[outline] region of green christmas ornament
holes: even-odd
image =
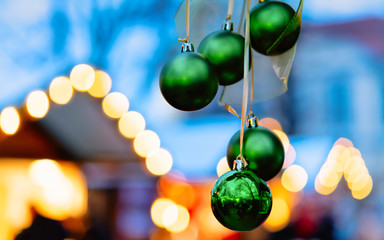
[[[280,140],[271,130],[257,125],[257,118],[252,116],[248,118],[247,128],[244,132],[243,145],[242,153],[248,164],[247,168],[255,173],[259,177],[265,181],[269,180],[276,176],[282,168],[284,161],[284,148]],[[229,166],[232,166],[233,162],[240,153],[240,131],[239,131],[233,135],[229,142],[227,149],[227,159]]]
[[[218,90],[218,79],[213,67],[205,57],[198,53],[193,52],[193,45],[189,43],[185,43],[183,46],[182,52],[171,58],[164,66],[160,74],[160,89],[163,96],[169,104],[177,109],[185,111],[191,111],[203,108],[209,104],[214,98]]]
[[[292,7],[285,3],[280,1],[269,1],[267,0],[256,5],[250,12],[250,38],[252,47],[259,53],[270,56],[282,54],[294,46],[300,34],[300,24],[291,21],[295,15],[295,11]],[[284,37],[280,40],[280,36],[284,33]]]
[[[230,20],[226,20],[223,25],[222,30],[217,31],[210,34],[202,40],[198,48],[198,52],[205,56],[212,64],[215,68],[217,74],[219,78],[219,85],[230,85],[235,83],[239,81],[243,78],[244,68],[244,37],[239,34],[233,32],[233,24]]]
[[[216,182],[213,187],[211,194],[211,208],[217,220],[224,226],[235,231],[248,231],[256,228],[262,224],[270,214],[272,203],[272,197],[271,192],[267,184],[259,178],[253,172],[248,170],[244,170],[244,166],[241,160],[236,160],[234,171],[230,171],[222,175]]]

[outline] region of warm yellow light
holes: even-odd
[[[357,177],[352,180],[353,181],[348,182],[348,187],[353,191],[359,191],[361,190],[367,185],[371,178],[369,174],[364,172],[360,172],[362,173],[357,176]]]
[[[118,126],[120,133],[124,136],[128,138],[134,138],[136,137],[138,133],[144,131],[146,123],[144,117],[139,113],[134,111],[130,111],[128,112],[123,114],[123,116],[119,119]]]
[[[59,164],[55,161],[47,159],[46,159],[34,161],[30,164],[29,169],[29,176],[34,184],[44,187],[55,186],[61,182],[62,181],[63,175]]]
[[[171,170],[173,163],[173,159],[171,155],[167,150],[160,148],[159,149],[152,151],[147,155],[146,160],[146,166],[147,168],[152,174],[157,175],[163,175],[167,173]]]
[[[188,210],[184,207],[183,206],[177,205],[178,210],[177,213],[177,217],[175,221],[172,225],[166,227],[166,228],[168,231],[176,233],[184,231],[188,226],[189,225],[190,217]],[[165,211],[163,216],[165,216]]]
[[[197,226],[192,221],[185,230],[181,232],[176,232],[178,233],[173,232],[171,235],[171,240],[181,240],[179,239],[186,240],[198,240],[199,232],[199,230]]]
[[[290,144],[288,136],[283,132],[279,130],[273,130],[276,135],[278,136],[282,143],[284,147],[285,152],[287,152],[289,148]]]
[[[349,158],[345,164],[344,167],[344,172],[348,172],[347,173],[351,171],[351,169],[355,166],[362,166],[360,165],[364,166],[365,165],[364,161],[361,157],[357,156],[352,156],[354,157]]]
[[[3,109],[0,115],[0,126],[3,132],[9,135],[12,135],[16,133],[19,127],[20,123],[20,118],[19,114],[15,108],[13,107],[8,107],[4,109]]]
[[[151,207],[151,216],[153,223],[159,227],[165,227],[164,223],[163,222],[163,215],[165,211],[168,207],[172,206],[176,206],[177,212],[178,210],[178,209],[174,202],[168,199],[164,198],[159,198],[155,200]],[[173,223],[176,221],[177,217],[176,217]],[[171,208],[172,211],[172,207]]]
[[[306,173],[305,169],[300,166],[296,165],[292,165],[286,169],[283,174],[282,177],[281,181],[283,186],[289,191],[293,192],[297,192],[303,189],[307,183],[308,177],[307,173]]]
[[[342,169],[339,163],[335,161],[328,161],[324,163],[324,164],[320,170],[320,171],[317,177],[319,178],[320,184],[321,184],[328,187],[332,187],[336,186],[339,182],[342,176]]]
[[[112,81],[109,75],[105,72],[100,70],[96,70],[95,73],[95,78],[93,84],[89,90],[88,89],[89,94],[93,96],[94,97],[101,98],[107,95],[111,89],[112,83]]]
[[[282,168],[284,169],[292,165],[294,162],[296,158],[296,152],[292,145],[289,145],[288,151],[285,153],[285,157],[283,166]]]
[[[371,193],[373,186],[373,182],[371,177],[370,176],[368,182],[362,189],[355,191],[356,190],[352,190],[352,196],[356,199],[360,200],[365,198]]]
[[[328,195],[332,193],[337,187],[337,183],[335,186],[329,187],[326,186],[321,184],[319,180],[319,177],[316,177],[315,182],[315,189],[319,194],[324,195]]]
[[[216,169],[218,177],[219,177],[225,173],[229,171],[231,171],[231,170],[228,165],[227,159],[228,158],[224,157],[222,158],[221,158],[217,165]]]
[[[70,74],[70,81],[75,89],[82,92],[85,91],[89,90],[93,84],[95,80],[95,73],[94,69],[90,66],[85,64],[80,64],[75,66],[72,70]]]
[[[346,148],[347,147],[345,147],[341,145],[335,145],[331,150],[329,154],[328,155],[327,161],[339,161],[339,158]]]
[[[273,202],[271,212],[265,223],[263,225],[265,228],[271,232],[275,232],[280,230],[284,228],[284,227],[288,225],[290,216],[290,210],[287,204],[283,199],[279,198],[273,198]]]
[[[72,97],[73,93],[73,89],[72,85],[67,77],[61,76],[53,79],[49,87],[49,95],[52,101],[58,104],[65,104],[69,102]]]
[[[150,130],[144,130],[138,134],[134,141],[134,148],[136,152],[139,156],[146,157],[150,152],[155,150],[159,148],[160,146],[160,140],[157,134],[154,132]]]
[[[272,118],[264,118],[260,120],[259,121],[259,125],[270,129],[271,130],[277,130],[282,131],[282,128],[279,122],[276,120]]]
[[[354,165],[349,171],[344,172],[344,177],[347,182],[353,182],[359,175],[364,174],[369,174],[368,171],[368,170],[365,165],[360,164],[356,164],[358,165]]]
[[[123,116],[123,114],[127,112],[129,108],[129,102],[127,98],[124,94],[118,92],[114,92],[109,94],[104,98],[102,102],[102,106],[104,113],[108,116],[112,118],[119,118]]]
[[[49,101],[48,97],[45,92],[40,90],[37,90],[32,92],[27,96],[26,105],[28,113],[33,117],[38,118],[43,118],[47,113],[49,109]]]
[[[338,160],[343,169],[344,169],[345,165],[352,156],[351,153],[347,147],[341,154],[342,155],[340,155]]]
[[[352,147],[349,147],[348,149],[350,152],[352,156],[362,157],[360,156],[362,156],[360,151],[356,148]]]

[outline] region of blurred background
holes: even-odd
[[[304,2],[302,28],[286,93],[278,97],[254,104],[253,109],[261,124],[271,129],[282,139],[286,153],[284,168],[279,175],[269,182],[274,200],[271,215],[263,225],[254,231],[239,233],[225,229],[215,219],[210,208],[210,191],[218,176],[229,170],[225,163],[226,147],[230,138],[240,127],[240,120],[229,113],[214,100],[207,108],[194,112],[181,112],[168,105],[162,97],[158,85],[159,72],[167,59],[180,51],[174,17],[181,0],[108,0],[61,1],[57,0],[2,0],[0,7],[0,240],[19,239],[77,239],[102,240],[181,239],[185,240],[218,239],[384,239],[384,231],[381,225],[384,219],[383,159],[384,93],[384,2],[380,0],[358,1],[309,0]],[[243,2],[235,0],[235,6]],[[296,5],[298,1],[286,1]]]

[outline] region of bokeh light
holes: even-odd
[[[168,199],[164,198],[159,198],[155,200],[151,207],[151,216],[153,223],[159,227],[165,227],[164,223],[163,222],[163,215],[166,209],[171,206],[175,206],[177,208],[176,204],[172,201]],[[175,222],[177,217],[176,217],[173,223]],[[171,208],[172,211],[172,207]]]
[[[48,113],[49,107],[49,101],[48,97],[45,92],[40,90],[37,90],[32,92],[27,96],[26,103],[27,110],[30,116],[37,118],[42,118]]]
[[[168,231],[176,233],[184,231],[188,226],[189,225],[190,217],[188,210],[184,207],[179,205],[177,205],[178,210],[177,213],[177,217],[174,223],[168,226],[165,224],[166,228]],[[169,208],[167,208],[164,213],[163,217],[166,216],[166,210]],[[165,222],[164,219],[162,220]]]
[[[305,186],[307,182],[308,178],[308,176],[304,168],[298,165],[292,165],[286,169],[283,174],[282,177],[281,181],[283,186],[289,191],[293,192],[297,192],[303,189]]]
[[[18,111],[13,107],[8,107],[3,109],[0,115],[0,126],[3,132],[8,135],[12,135],[16,133],[19,127],[20,123],[20,117]]]
[[[274,133],[278,136],[282,143],[285,151],[286,152],[288,151],[290,144],[290,142],[288,136],[283,132],[279,130],[273,130]]]
[[[277,130],[282,131],[282,128],[280,124],[276,119],[270,118],[264,118],[260,120],[259,121],[259,125],[267,128],[271,130]]]
[[[40,160],[37,160],[32,162],[29,167],[29,175],[33,183],[39,186],[45,187],[54,186],[58,184],[61,180],[63,176],[62,173],[60,165],[55,161],[48,159],[44,159]]]
[[[160,139],[156,133],[150,130],[144,130],[138,134],[134,141],[134,148],[137,154],[142,157],[146,157],[150,152],[155,150],[159,148],[160,146]]]
[[[347,148],[349,147],[353,147],[353,144],[351,140],[344,138],[339,138],[334,144],[334,146],[339,145],[343,146]]]
[[[229,171],[231,171],[231,170],[228,165],[227,159],[228,158],[224,157],[222,158],[221,158],[217,165],[216,169],[218,177],[219,177],[225,173]]]
[[[112,118],[119,118],[123,116],[123,114],[127,112],[129,108],[129,102],[127,98],[124,94],[118,92],[114,92],[109,94],[104,98],[102,102],[102,106],[104,113],[108,116]]]
[[[134,138],[138,135],[137,134],[145,130],[145,127],[146,123],[144,117],[139,113],[134,111],[131,111],[124,113],[122,117],[119,119],[118,126],[120,133],[124,136],[128,138]]]
[[[369,177],[368,181],[365,185],[364,187],[359,190],[353,190],[352,188],[352,196],[356,199],[361,200],[365,198],[371,193],[373,186],[373,182],[371,177]]]
[[[280,198],[273,198],[273,202],[271,212],[269,216],[263,225],[268,231],[273,232],[279,231],[288,225],[290,217],[290,210],[287,203],[282,199]]]
[[[70,81],[74,88],[79,91],[82,92],[89,90],[93,84],[95,80],[95,73],[94,69],[90,66],[86,64],[80,64],[75,66],[72,70],[70,74]]]
[[[284,169],[292,165],[294,162],[296,158],[296,152],[293,146],[290,144],[287,152],[285,152],[285,156],[283,166],[282,168]]]
[[[112,85],[112,81],[109,75],[105,72],[100,70],[96,70],[95,72],[95,76],[94,81],[92,85],[89,89],[88,91],[90,95],[94,97],[101,98],[107,95],[111,89]]]
[[[150,152],[146,158],[146,161],[145,161],[147,169],[153,174],[156,175],[163,175],[167,173],[171,170],[173,163],[173,159],[171,154],[167,150],[160,148]]]
[[[67,77],[61,76],[53,79],[49,87],[49,95],[52,101],[58,104],[64,104],[68,103],[71,99],[73,95],[73,89],[72,85]]]
[[[337,187],[337,185],[331,187],[327,187],[327,186],[321,184],[318,177],[316,177],[315,182],[315,188],[316,192],[317,192],[322,195],[328,195],[332,193]]]

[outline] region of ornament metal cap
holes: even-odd
[[[186,43],[185,41],[182,45],[181,52],[194,52],[194,48],[193,44],[188,41]]]
[[[222,25],[222,30],[233,31],[233,21],[232,23],[231,19],[225,19],[225,20]]]
[[[248,115],[247,120],[247,127],[249,128],[258,127],[259,123],[258,125],[258,120],[253,113],[252,113]]]
[[[235,161],[234,159],[233,166],[233,170],[235,170],[239,171],[244,170],[246,166],[244,162],[241,158],[242,157],[238,157]]]

